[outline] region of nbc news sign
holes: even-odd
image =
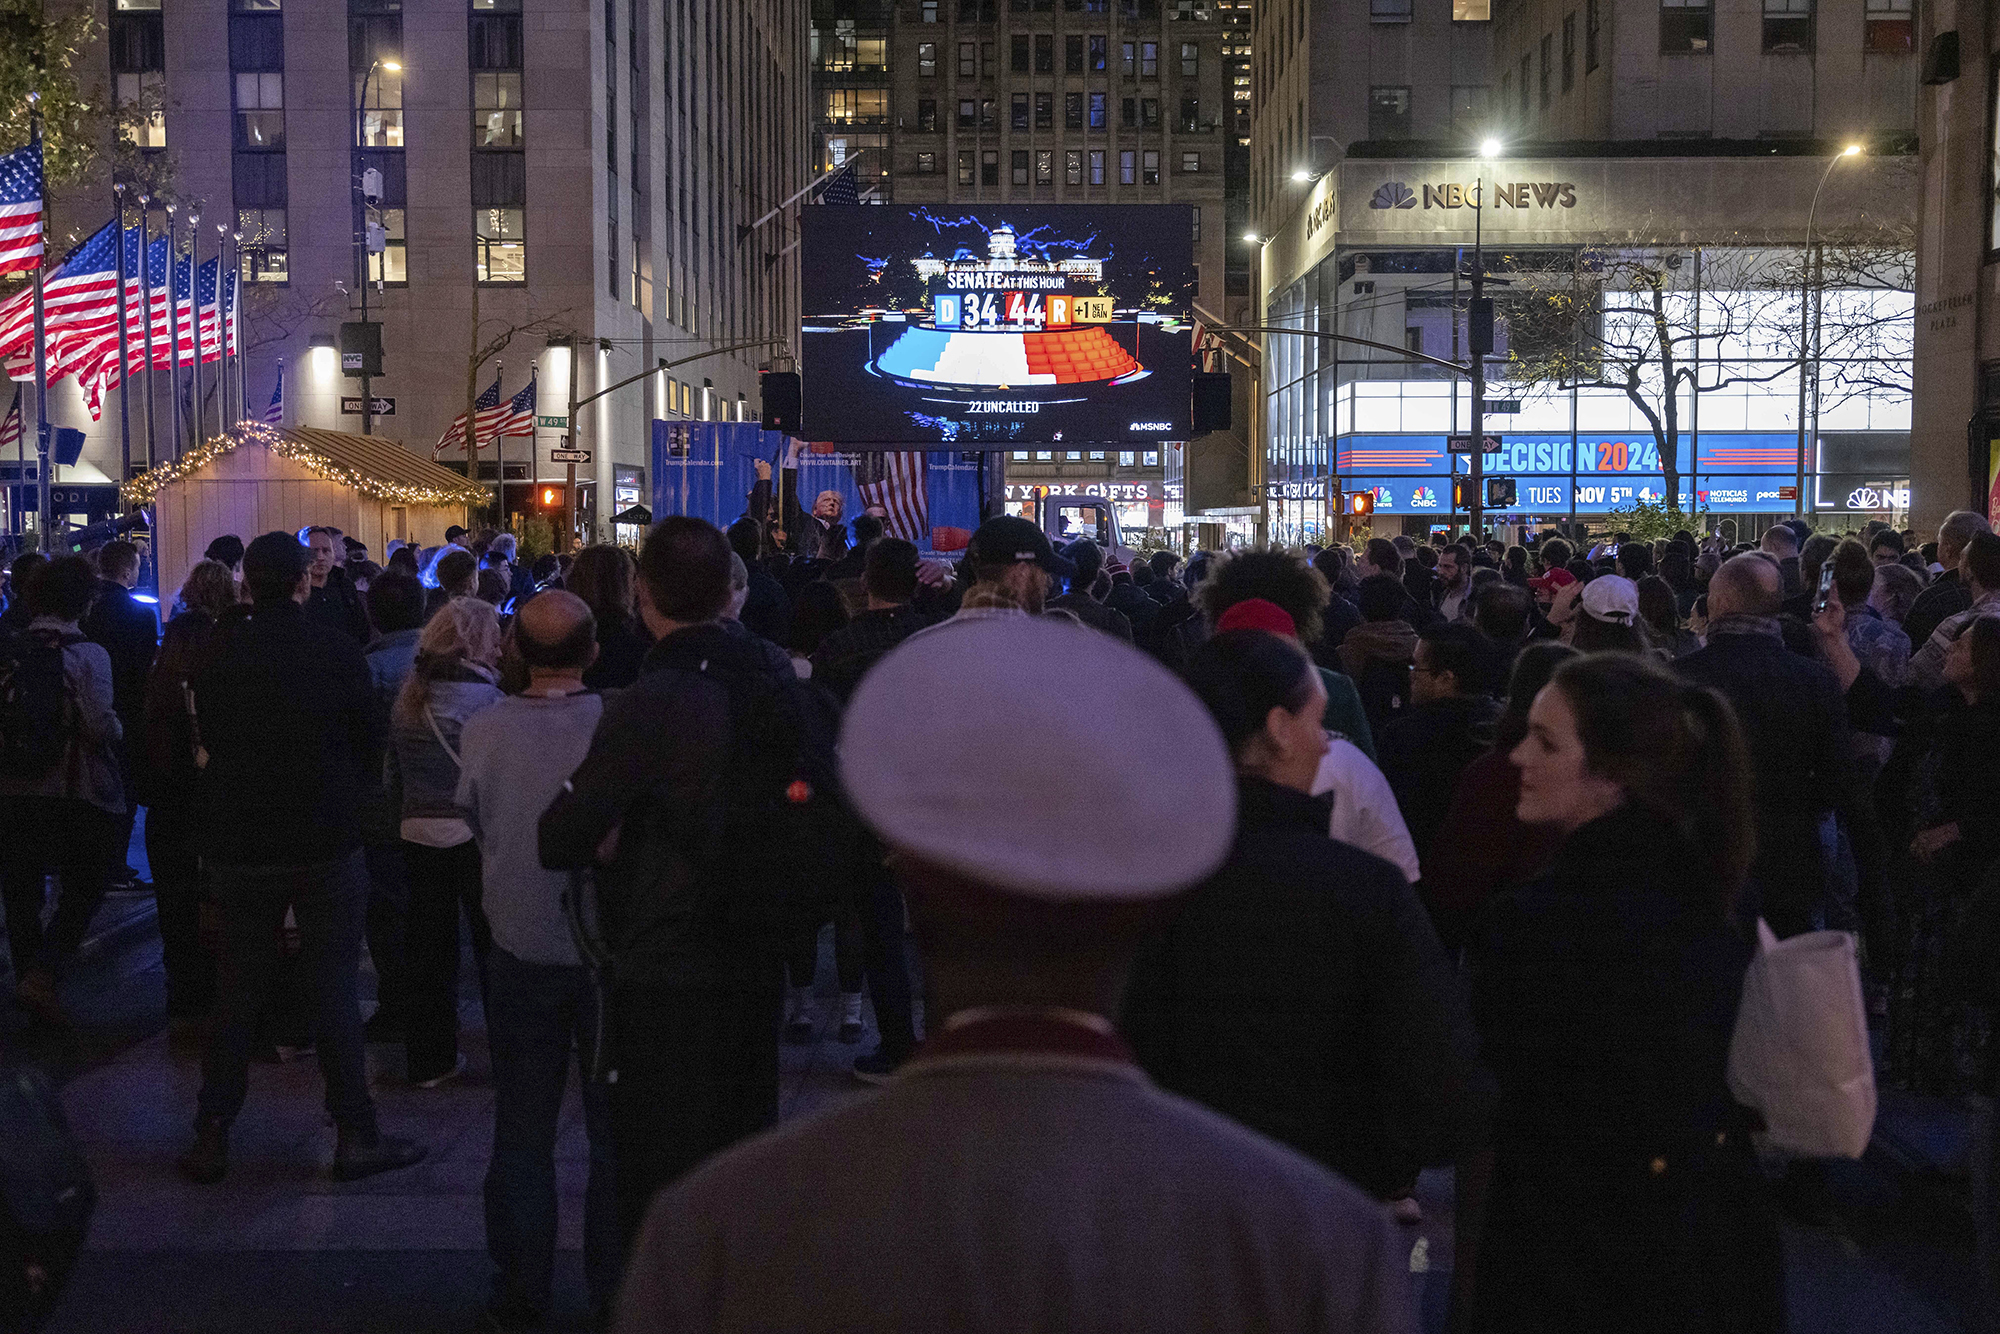
[[[1497,181],[1492,184],[1493,201],[1489,208],[1534,209],[1573,209],[1578,201],[1574,184],[1566,181]],[[1424,210],[1480,207],[1480,183],[1447,182],[1442,184],[1427,182],[1421,184],[1421,205]],[[1419,194],[1404,182],[1398,180],[1384,183],[1371,195],[1369,208],[1379,210],[1413,209],[1419,207]]]

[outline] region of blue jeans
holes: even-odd
[[[488,956],[488,1021],[496,1120],[493,1157],[483,1186],[489,1254],[496,1268],[496,1296],[545,1311],[549,1305],[557,1227],[557,1199],[554,1145],[574,1047],[587,1047],[597,1020],[595,992],[583,967],[526,963],[495,944]],[[618,1221],[611,1146],[608,1087],[580,1079],[590,1164],[585,1196],[584,1263],[593,1306],[609,1304],[619,1278]]]
[[[365,1055],[358,1003],[357,977],[368,884],[359,850],[337,861],[297,867],[255,868],[210,864],[210,889],[224,919],[219,1012],[206,1048],[199,1112],[201,1118],[232,1122],[245,1102],[250,1049],[259,1016],[274,985],[280,964],[282,926],[287,907],[293,909],[301,937],[301,958],[312,1003],[312,1032],[326,1089],[326,1106],[338,1127],[367,1135],[376,1129],[375,1111],[365,1078]]]

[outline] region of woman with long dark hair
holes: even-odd
[[[1739,726],[1728,703],[1713,690],[1684,683],[1648,656],[1608,652],[1566,663],[1536,697],[1513,761],[1521,774],[1520,819],[1558,830],[1563,840],[1547,875],[1492,900],[1467,947],[1473,1007],[1486,1063],[1498,1082],[1491,1181],[1474,1256],[1470,1328],[1490,1331],[1777,1331],[1783,1327],[1779,1236],[1748,1137],[1755,1118],[1729,1096],[1724,1070],[1752,940],[1737,906],[1753,853],[1749,767]]]
[[[652,641],[639,617],[636,602],[636,567],[632,556],[622,547],[602,544],[586,547],[578,553],[563,579],[563,586],[590,606],[596,622],[599,656],[583,676],[585,686],[599,690],[625,687],[635,683]]]
[[[1187,681],[1213,714],[1234,757],[1238,776],[1238,829],[1229,862],[1193,893],[1170,927],[1135,965],[1124,1006],[1124,1029],[1141,1063],[1162,1086],[1208,1105],[1317,1159],[1381,1199],[1403,1197],[1421,1165],[1449,1160],[1469,1109],[1470,1032],[1448,963],[1414,893],[1395,866],[1330,838],[1330,803],[1309,793],[1327,744],[1321,720],[1326,697],[1318,672],[1296,640],[1260,629],[1225,630],[1204,642],[1190,658]]]

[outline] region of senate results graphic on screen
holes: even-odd
[[[969,208],[830,206],[806,208],[802,215],[804,435],[810,440],[851,444],[943,443],[963,447],[1066,443],[1078,445],[1184,440],[1190,433],[1191,318],[1195,287],[1191,208],[1184,206],[997,206]]]

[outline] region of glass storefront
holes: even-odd
[[[1790,515],[1799,469],[1802,407],[1807,510],[1834,528],[1842,515],[1903,522],[1908,511],[1912,307],[1908,255],[1826,245],[1807,259],[1799,249],[1583,246],[1486,248],[1496,326],[1483,430],[1501,442],[1483,458],[1483,474],[1516,482],[1516,505],[1488,515],[1493,523],[1568,522],[1667,497],[1671,466],[1682,510],[1741,515]],[[1454,362],[1465,361],[1472,248],[1341,248],[1269,302],[1266,324],[1363,338],[1382,347],[1279,334],[1266,335],[1268,493],[1273,541],[1314,541],[1335,530],[1341,492],[1373,491],[1378,533],[1452,521],[1454,475],[1469,472],[1469,455],[1451,453],[1447,437],[1471,431],[1471,392],[1464,376],[1395,355],[1395,347]]]

